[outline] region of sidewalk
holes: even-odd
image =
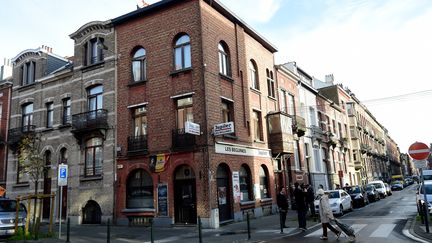
[[[423,223],[419,220],[416,220],[416,216],[412,219],[412,223],[410,228],[409,231],[411,234],[427,242],[432,242],[432,223],[429,224],[429,232],[431,233],[427,233],[426,230],[425,224],[421,224]]]
[[[302,232],[298,229],[297,212],[290,209],[287,216],[286,224],[289,228],[284,228],[281,234],[279,219],[279,214],[267,216],[250,220],[250,241],[248,238],[247,221],[231,223],[222,226],[218,229],[202,229],[202,242],[209,242],[261,242],[266,240],[279,238],[290,235],[293,235]],[[175,226],[166,228],[156,227],[153,228],[153,232],[154,242],[164,243],[173,242],[189,242],[187,243],[199,242],[199,234],[197,226]],[[150,242],[150,227],[145,227],[111,226],[110,230],[111,234],[110,242],[117,243],[127,243]],[[70,238],[70,243],[99,242],[107,242],[107,226],[81,225],[71,227]],[[66,227],[62,225],[62,239],[57,239],[58,235],[58,226],[56,226],[56,238],[46,239],[42,239],[33,242],[59,243],[66,241]],[[318,223],[308,218],[306,227],[310,228]]]

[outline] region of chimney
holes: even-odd
[[[325,75],[325,82],[328,83],[332,84],[333,86],[334,82],[334,75],[332,74],[327,74],[329,75]]]
[[[143,8],[148,6],[151,4],[149,4],[144,0],[139,0],[135,1],[137,2],[137,9]]]

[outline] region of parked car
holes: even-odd
[[[418,188],[418,190],[416,196],[417,209],[420,214],[420,203],[424,203],[424,193],[426,193],[426,197],[428,205],[428,209],[429,213],[432,213],[432,181],[428,180],[430,181],[425,181],[423,184],[422,182]]]
[[[350,195],[353,202],[354,206],[358,207],[362,207],[368,204],[369,202],[366,191],[360,186],[350,186],[344,188],[349,195]]]
[[[379,193],[374,185],[370,184],[368,184],[367,186],[366,184],[365,190],[366,190],[369,202],[374,202],[380,200],[380,196]]]
[[[432,180],[432,170],[423,170],[423,180]]]
[[[4,198],[0,198],[0,235],[2,236],[13,235],[15,232],[16,208],[17,206],[17,201],[13,199]],[[19,208],[18,223],[18,227],[24,227],[27,213],[27,211],[24,205],[20,203]]]
[[[390,196],[392,195],[392,191],[391,188],[388,183],[384,183],[386,188],[387,195]]]
[[[393,181],[391,184],[391,189],[394,190],[402,190],[404,188],[401,182],[399,181]]]
[[[383,181],[381,180],[374,180],[376,181],[372,181],[367,184],[369,185],[373,185],[375,186],[377,191],[378,191],[381,198],[385,198],[387,195],[385,186]]]
[[[353,209],[353,203],[351,197],[346,191],[339,189],[337,190],[330,190],[326,192],[329,192],[329,203],[333,213],[335,214],[342,215],[344,214],[344,211],[352,211]],[[314,205],[317,212],[319,211],[319,197],[316,197],[315,202],[314,200]]]

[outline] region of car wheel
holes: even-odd
[[[340,216],[343,216],[344,213],[342,203],[340,206]]]

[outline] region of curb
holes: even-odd
[[[414,230],[415,224],[416,224],[415,219],[409,218],[411,219],[408,219],[406,224],[405,225],[403,230],[402,231],[403,235],[404,235],[409,238],[418,242],[425,243],[431,242],[430,241],[430,240],[416,234]]]

